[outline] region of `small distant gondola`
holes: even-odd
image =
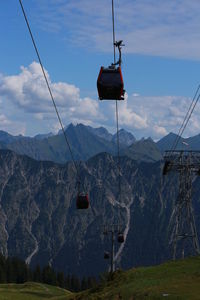
[[[89,198],[88,193],[83,190],[85,190],[83,186],[82,187],[81,182],[79,179],[77,183],[77,188],[78,192],[77,193],[76,204],[76,208],[79,209],[88,209],[89,207]]]
[[[88,209],[89,207],[89,199],[88,194],[80,193],[82,194],[78,193],[77,197],[76,204],[77,209]]]
[[[109,252],[105,251],[104,254],[104,259],[109,259],[110,257],[110,256]]]
[[[122,233],[119,233],[118,236],[118,243],[124,243],[124,237]]]

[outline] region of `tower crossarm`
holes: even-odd
[[[169,171],[180,172],[188,169],[192,172],[196,173],[200,176],[200,151],[193,151],[187,150],[189,151],[181,150],[177,150],[175,151],[165,151],[164,156],[164,160],[163,175],[166,175]]]

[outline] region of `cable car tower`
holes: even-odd
[[[198,239],[195,223],[194,213],[192,205],[192,181],[195,175],[196,174],[200,175],[200,151],[180,150],[175,150],[173,151],[166,151],[164,157],[164,161],[163,176],[171,172],[175,172],[179,174],[179,190],[177,199],[171,217],[171,221],[173,225],[171,239],[170,243],[172,243],[173,251],[173,259],[175,260],[177,256],[180,256],[180,250],[183,259],[185,255],[192,254],[200,254],[199,244]]]
[[[111,247],[110,251],[104,251],[104,259],[110,259],[110,271],[112,274],[115,270],[115,246],[116,234],[117,236],[117,240],[119,244],[122,244],[124,241],[124,236],[122,233],[122,226],[121,226],[118,224],[113,224],[111,225],[104,225],[103,228],[103,234],[106,235],[110,234],[111,236]]]

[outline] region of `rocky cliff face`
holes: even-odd
[[[134,160],[127,157],[121,157],[121,169],[122,195],[121,202],[118,196],[117,158],[105,153],[100,154],[85,162],[80,164],[80,173],[83,184],[89,193],[91,207],[87,210],[77,210],[75,206],[76,198],[76,175],[72,163],[61,165],[51,162],[39,162],[25,156],[20,156],[8,150],[0,150],[0,251],[7,255],[16,255],[24,259],[32,265],[39,263],[43,265],[50,263],[57,269],[82,275],[95,275],[108,269],[108,261],[103,260],[103,252],[110,249],[109,236],[103,236],[103,224],[111,224],[117,220],[123,224],[123,230],[125,234],[125,243],[120,246],[115,242],[117,266],[127,268],[139,265],[145,265],[158,263],[168,258],[170,254],[168,248],[169,220],[173,203],[176,199],[177,189],[177,179],[173,176],[168,176],[163,182],[161,162],[137,164]],[[194,183],[195,197],[195,207],[199,216],[199,182],[197,178]]]

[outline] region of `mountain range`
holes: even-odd
[[[13,136],[4,131],[0,131],[0,149],[9,149],[19,154],[24,154],[37,160],[44,160],[53,161],[59,163],[64,163],[72,159],[62,132],[55,135],[51,133],[45,134],[39,134],[34,137],[25,137],[21,135],[17,136]],[[116,156],[117,152],[117,134],[110,134],[107,129],[103,127],[95,128],[81,124],[75,125],[71,124],[65,128],[66,135],[70,144],[74,159],[80,161],[85,161],[94,156],[102,152],[106,152]],[[151,138],[138,140],[129,132],[123,129],[119,129],[120,153],[121,156],[126,156],[139,161],[153,162],[162,160],[164,152],[167,150],[171,150],[178,136],[174,133],[170,133],[155,143]],[[193,137],[187,138],[179,138],[175,149],[184,150],[200,150],[200,134]]]
[[[60,131],[59,134],[53,135],[50,133],[46,135],[37,135],[34,137],[13,136],[0,130],[0,149],[9,149],[19,154],[24,154],[37,160],[47,160],[59,163],[64,163],[71,160],[71,156],[63,135]],[[86,160],[99,153],[105,152],[116,155],[117,151],[117,135],[109,133],[104,127],[94,128],[81,124],[75,125],[71,124],[65,129],[66,135],[69,141],[73,155],[75,160]],[[127,155],[133,158],[141,160],[154,161],[161,159],[161,155],[155,143],[151,139],[147,142],[145,140],[137,141],[133,135],[123,129],[119,130],[120,152],[121,155]],[[151,147],[151,151],[148,151],[147,143]]]
[[[171,150],[173,147],[173,150],[175,145],[177,150],[189,150],[200,151],[200,134],[188,138],[178,137],[179,136],[173,133],[170,133],[157,142],[157,145],[159,149],[161,152],[162,153],[167,150]]]
[[[90,206],[89,210],[81,211],[76,209],[77,186],[77,176],[62,134],[52,135],[40,135],[33,138],[20,136],[12,136],[5,132],[0,131],[0,250],[4,255],[17,256],[23,259],[32,266],[50,264],[57,270],[80,275],[96,275],[108,269],[108,262],[103,259],[104,250],[110,250],[110,236],[103,234],[104,225],[110,226],[116,222],[121,223],[125,238],[125,243],[119,245],[115,239],[115,256],[116,266],[127,269],[133,266],[157,264],[171,257],[169,242],[171,227],[170,218],[177,195],[178,189],[178,179],[173,173],[163,178],[162,173],[163,165],[162,156],[164,151],[171,148],[177,136],[171,133],[156,143],[150,138],[137,141],[132,135],[124,130],[119,131],[120,141],[120,166],[121,198],[119,194],[118,159],[116,155],[116,135],[112,135],[104,127],[94,128],[80,124],[76,126],[71,124],[65,129],[75,158],[80,161],[78,165],[82,191],[87,191],[90,199]],[[200,229],[199,213],[200,209],[199,188],[200,179],[196,177],[193,182],[193,192],[194,208],[198,233]],[[186,139],[181,139],[178,146],[182,149],[197,149],[200,144],[200,135]]]
[[[57,270],[63,270],[66,274],[71,273],[80,275],[96,275],[108,269],[108,262],[103,259],[104,250],[110,250],[110,236],[103,234],[104,225],[110,226],[117,221],[121,224],[125,239],[125,243],[119,245],[115,239],[115,259],[117,267],[128,268],[135,266],[156,264],[172,257],[169,246],[170,226],[170,216],[177,196],[178,184],[176,176],[172,174],[163,179],[162,172],[162,162],[158,161],[153,163],[136,161],[126,156],[121,157],[121,198],[119,198],[118,175],[117,157],[107,153],[101,153],[80,164],[80,176],[83,189],[89,193],[90,206],[88,210],[76,210],[77,178],[72,162],[61,165],[50,161],[38,161],[23,155],[19,155],[9,150],[0,150],[0,249],[3,254],[23,258],[28,263],[33,266],[38,264],[43,265],[50,264]],[[195,216],[197,223],[197,231],[199,232],[200,226],[199,215],[200,207],[199,192],[200,194],[199,179],[197,176],[193,183]]]

